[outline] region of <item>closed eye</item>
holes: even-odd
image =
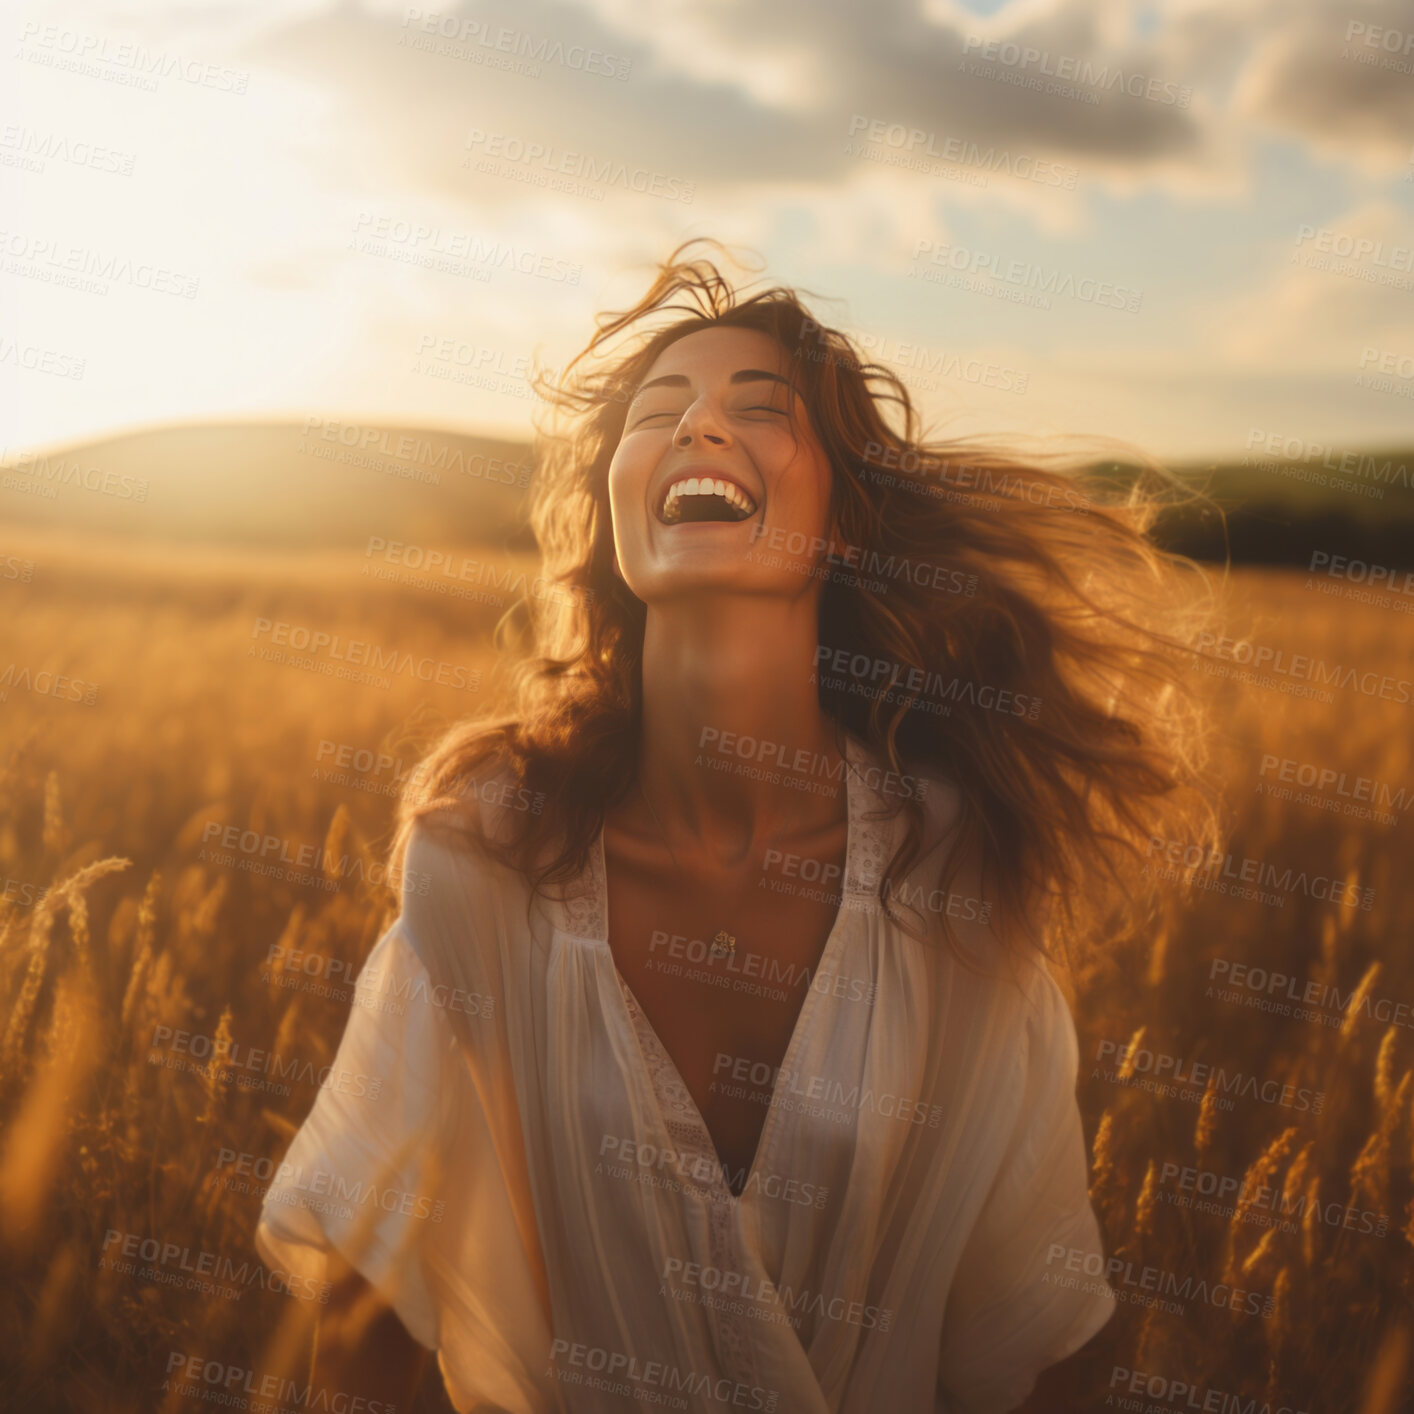
[[[638,426],[645,422],[656,418],[667,417],[679,420],[683,414],[676,411],[662,410],[642,415],[637,418],[633,425]],[[770,413],[781,416],[789,416],[788,409],[768,405],[752,405],[739,410],[743,412],[758,411]]]

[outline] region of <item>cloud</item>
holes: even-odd
[[[659,259],[689,235],[713,234],[766,255],[771,279],[825,294],[824,318],[959,353],[982,350],[1035,376],[1012,412],[1156,430],[1166,443],[1224,440],[1258,395],[1321,437],[1364,436],[1372,400],[1350,393],[1352,361],[1370,346],[1395,349],[1411,295],[1334,270],[1291,263],[1299,221],[1391,243],[1406,239],[1409,165],[1414,75],[1343,53],[1352,22],[1414,31],[1413,0],[1091,0],[1013,0],[984,16],[954,0],[793,0],[661,0],[647,15],[638,0],[419,0],[414,21],[404,0],[151,0],[74,0],[63,23],[94,35],[249,73],[240,97],[172,79],[151,93],[10,55],[0,57],[28,131],[113,143],[138,155],[128,184],[70,164],[6,172],[25,191],[38,233],[202,273],[201,300],[179,307],[120,291],[108,302],[27,280],[17,299],[22,332],[90,358],[83,385],[25,388],[27,426],[69,428],[222,406],[385,406],[391,415],[519,423],[525,402],[412,368],[422,339],[452,337],[518,357],[543,341],[551,363],[579,349],[598,311],[635,302]],[[1042,309],[906,277],[919,238],[1144,289],[1143,309],[1131,319],[1073,300]],[[361,251],[353,241],[361,212],[578,264],[584,279],[571,287],[502,267],[460,279],[408,247]],[[1046,162],[1075,173],[1073,186],[1033,179]],[[948,387],[946,403],[974,405],[974,389]],[[1385,398],[1372,411],[1407,415],[1408,402]]]
[[[1282,13],[1282,22],[1258,44],[1233,103],[1235,113],[1297,135],[1328,157],[1357,162],[1367,173],[1378,174],[1407,168],[1414,146],[1414,0],[1387,0],[1378,4],[1323,3],[1296,3]]]
[[[1071,0],[986,20],[956,8],[930,15],[908,0],[882,0],[865,12],[852,0],[783,0],[768,7],[731,0],[705,8],[678,0],[659,9],[650,27],[626,0],[588,0],[581,6],[528,0],[516,5],[448,6],[409,24],[405,5],[349,6],[266,31],[249,49],[251,60],[294,70],[343,94],[369,159],[445,188],[466,190],[457,166],[472,128],[647,166],[718,190],[809,181],[826,186],[851,177],[858,160],[844,149],[854,119],[901,124],[929,135],[938,150],[950,141],[1036,159],[1065,160],[1090,179],[1129,181],[1138,176],[1211,183],[1229,165],[1211,112],[1165,55],[1165,36],[1123,33],[1115,0]],[[620,83],[557,63],[541,64],[539,77],[499,66],[506,58],[575,48],[598,50],[630,65],[628,81]]]
[[[1228,366],[1267,371],[1310,369],[1347,372],[1366,347],[1414,351],[1414,240],[1407,213],[1385,200],[1352,209],[1325,225],[1307,224],[1292,230],[1289,241],[1272,252],[1273,275],[1264,286],[1235,301],[1211,306],[1210,347]]]

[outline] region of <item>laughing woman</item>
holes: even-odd
[[[323,1089],[266,1198],[256,1243],[272,1266],[335,1282],[314,1368],[330,1385],[402,1406],[432,1349],[459,1411],[779,1410],[781,1414],[979,1414],[1018,1407],[1043,1371],[1080,1349],[1113,1314],[1102,1236],[1089,1197],[1073,1017],[1051,966],[1144,924],[1154,902],[1142,865],[1149,839],[1207,839],[1213,810],[1200,776],[1202,719],[1183,684],[1201,600],[1147,538],[1155,499],[975,439],[923,442],[905,388],[779,286],[747,297],[682,247],[635,308],[609,317],[549,395],[563,425],[544,441],[531,510],[552,592],[524,604],[535,648],[518,662],[514,713],[457,725],[434,749],[402,806],[395,861],[416,885],[368,958],[335,1066],[380,1083]]]

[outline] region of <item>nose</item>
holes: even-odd
[[[697,401],[685,411],[679,423],[675,438],[675,446],[686,447],[692,443],[694,436],[700,436],[703,441],[720,447],[728,445],[731,439],[724,422],[719,419],[709,400],[704,398]]]

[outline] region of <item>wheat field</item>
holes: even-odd
[[[104,541],[29,530],[0,548],[0,1123],[1,1405],[28,1410],[142,1411],[221,1406],[170,1375],[190,1356],[233,1372],[299,1372],[316,1303],[265,1285],[251,1241],[263,1183],[316,1094],[312,1085],[250,1086],[201,1063],[193,1039],[296,1057],[314,1070],[331,1060],[348,1012],[348,983],[397,907],[376,866],[389,835],[396,781],[444,724],[495,701],[501,688],[489,634],[503,606],[438,587],[378,581],[358,554],[142,553]],[[1284,880],[1252,897],[1216,887],[1192,888],[1156,935],[1122,949],[1097,943],[1069,979],[1080,1040],[1080,1098],[1118,1314],[1087,1349],[1044,1382],[1032,1408],[1281,1408],[1387,1414],[1410,1404],[1414,1015],[1414,888],[1406,880],[1408,826],[1395,809],[1348,813],[1336,787],[1314,800],[1276,785],[1283,761],[1412,788],[1410,706],[1350,689],[1325,704],[1233,678],[1214,679],[1234,859]],[[1413,678],[1414,622],[1394,606],[1321,596],[1289,573],[1233,572],[1232,630],[1290,651]],[[413,666],[364,681],[338,675],[335,654],[298,652],[301,633],[392,647]],[[280,842],[282,873],[242,846],[243,835]],[[1239,1402],[1184,1405],[1182,1385]],[[1321,897],[1320,877],[1369,907]],[[428,1370],[424,1407],[449,1408]]]

